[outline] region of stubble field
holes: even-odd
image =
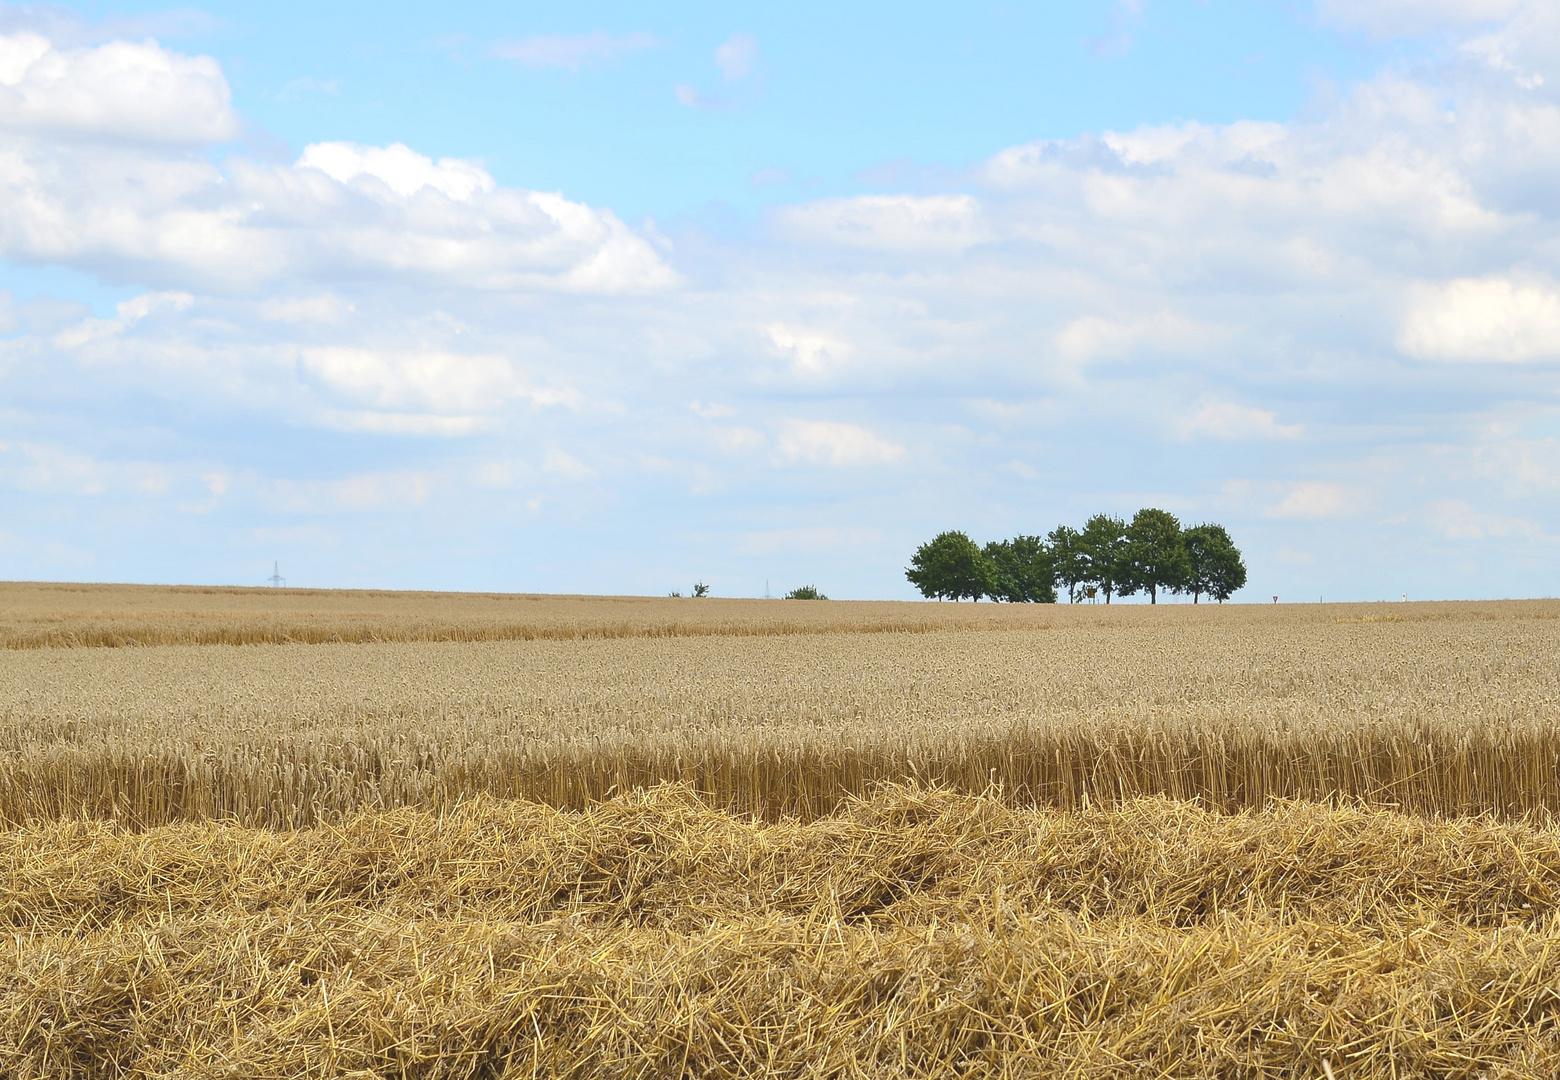
[[[1078,607],[507,597],[0,585],[0,916],[13,942],[0,961],[0,1076],[1322,1076],[1553,1076],[1560,1072],[1560,824],[1560,603]]]

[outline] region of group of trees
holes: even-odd
[[[927,598],[979,600],[983,597],[1010,602],[1057,602],[1059,587],[1065,589],[1070,602],[1146,593],[1154,604],[1161,592],[1191,594],[1196,604],[1204,594],[1222,602],[1246,584],[1247,574],[1243,559],[1223,526],[1209,523],[1184,528],[1172,513],[1145,507],[1127,521],[1101,513],[1090,518],[1081,529],[1060,525],[1045,536],[1020,536],[980,547],[963,532],[946,532],[918,548],[905,575]]]

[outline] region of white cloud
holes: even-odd
[[[767,444],[767,440],[762,432],[748,427],[716,427],[711,433],[716,445],[725,453],[734,454],[747,454],[761,449]]]
[[[66,349],[78,348],[91,342],[120,335],[151,315],[161,310],[183,311],[194,303],[194,296],[184,292],[146,293],[116,305],[116,317],[109,319],[88,318],[76,326],[53,335],[53,341],[56,346]]]
[[[737,414],[737,410],[729,406],[713,402],[703,402],[695,400],[688,404],[691,411],[703,418],[712,420],[732,417]]]
[[[262,319],[295,324],[335,324],[356,309],[351,303],[333,294],[325,293],[313,297],[277,298],[266,300],[259,307],[258,311]]]
[[[438,476],[427,470],[407,469],[357,474],[334,480],[312,481],[275,480],[264,486],[263,496],[267,504],[276,510],[292,513],[356,513],[412,510],[426,503],[435,489]]]
[[[789,184],[793,181],[789,172],[783,168],[771,166],[760,169],[754,172],[749,176],[748,183],[749,187],[757,189],[775,185]]]
[[[1141,351],[1158,352],[1176,352],[1205,347],[1229,335],[1223,328],[1199,324],[1175,312],[1166,310],[1147,316],[1128,314],[1109,317],[1098,315],[1081,316],[1066,323],[1056,335],[1055,345],[1061,356],[1078,363],[1129,355]]]
[[[1482,483],[1499,485],[1507,494],[1518,497],[1548,493],[1560,489],[1560,440],[1551,437],[1540,439],[1507,439],[1476,447],[1473,451],[1473,473]]]
[[[855,351],[850,344],[825,334],[780,323],[769,325],[764,332],[774,355],[790,360],[799,371],[811,374],[824,372],[851,359]]]
[[[220,166],[191,147],[233,137],[239,128],[222,71],[212,58],[181,55],[149,41],[64,49],[31,31],[0,36],[0,231],[0,258],[63,264],[95,274],[187,290],[247,290],[272,282],[313,277],[332,281],[392,276],[465,288],[620,293],[666,289],[678,281],[650,239],[611,214],[550,193],[502,187],[476,162],[453,158],[433,160],[400,143],[377,147],[334,141],[309,145],[291,167],[234,156]]]
[[[1181,430],[1184,436],[1200,436],[1229,441],[1286,439],[1295,438],[1303,432],[1303,425],[1287,425],[1278,423],[1275,412],[1241,405],[1231,402],[1210,399],[1203,401],[1196,411],[1182,421]]]
[[[320,426],[342,431],[407,436],[427,436],[453,438],[469,436],[485,426],[487,419],[480,416],[451,416],[412,412],[360,411],[325,410],[315,418]]]
[[[1423,33],[1435,30],[1470,26],[1506,19],[1518,12],[1529,0],[1317,0],[1317,9],[1324,22],[1337,26],[1362,30],[1381,36]]]
[[[758,57],[756,37],[735,31],[729,38],[714,50],[714,60],[727,84],[739,83],[751,76]],[[678,102],[686,107],[710,110],[722,110],[734,108],[743,98],[741,92],[731,97],[703,92],[690,82],[673,84],[672,91]]]
[[[1463,278],[1441,285],[1420,284],[1411,290],[1407,313],[1398,338],[1399,348],[1409,355],[1425,359],[1484,362],[1516,362],[1560,358],[1560,290],[1549,280],[1515,280],[1509,277]]]
[[[516,61],[528,67],[562,69],[576,72],[582,68],[599,65],[633,53],[657,47],[661,42],[652,34],[643,31],[617,35],[598,30],[589,33],[537,35],[496,45],[493,52],[500,57]]]
[[[1325,125],[1237,123],[1219,129],[1196,124],[1157,126],[1122,135],[1030,144],[1001,151],[983,167],[982,176],[1004,199],[1000,213],[987,214],[1013,234],[1045,245],[1057,259],[1126,284],[1157,290],[1200,281],[1203,288],[1238,289],[1247,281],[1281,282],[1310,289],[1358,280],[1364,266],[1400,273],[1416,265],[1403,248],[1410,237],[1440,245],[1458,240],[1472,248],[1495,241],[1523,224],[1484,205],[1464,169],[1467,156],[1503,153],[1505,140],[1525,144],[1528,137],[1447,126],[1443,97],[1421,88],[1386,81],[1360,90]],[[1418,146],[1400,135],[1404,126],[1423,127],[1427,146]],[[1441,153],[1448,137],[1468,141],[1466,149]]]
[[[1361,502],[1359,494],[1351,488],[1332,482],[1309,481],[1291,485],[1281,502],[1269,509],[1269,516],[1296,519],[1323,519],[1343,517],[1357,513]]]
[[[381,148],[339,143],[310,145],[293,168],[231,159],[226,173],[203,160],[161,157],[133,150],[21,142],[0,155],[0,199],[10,210],[0,218],[0,256],[130,275],[205,289],[249,290],[268,282],[315,277],[332,282],[388,276],[482,290],[554,290],[603,293],[655,291],[673,286],[679,280],[649,241],[611,214],[549,193],[502,188],[476,164],[446,158],[436,163],[399,144]]]
[[[209,57],[189,57],[164,49],[155,42],[112,42],[94,47],[59,50],[40,34],[24,32],[0,36],[0,128],[44,134],[62,134],[154,143],[212,143],[235,138],[239,125],[231,106],[229,87],[217,62]]]
[[[100,496],[112,493],[124,494],[159,495],[169,487],[171,477],[167,466],[140,461],[104,461],[75,449],[34,441],[0,441],[0,484],[25,491],[84,496]]]
[[[878,195],[822,200],[778,210],[774,221],[783,234],[802,242],[893,252],[925,251],[934,252],[960,251],[992,239],[994,234],[977,199],[968,195],[945,195],[921,197],[902,195]]]
[[[740,81],[750,75],[754,68],[758,53],[757,39],[752,35],[734,31],[714,52],[715,63],[728,82]]]
[[[717,95],[708,95],[704,94],[691,84],[685,83],[673,84],[673,92],[678,102],[686,107],[703,109],[716,110],[728,108],[731,104],[726,99]]]
[[[403,200],[426,188],[431,188],[454,200],[469,202],[476,196],[492,193],[497,185],[491,176],[473,163],[451,158],[442,159],[437,163],[399,143],[384,147],[363,146],[351,143],[333,142],[308,145],[294,166],[300,169],[317,169],[339,182],[348,186],[362,177],[381,182],[396,196]]]
[[[843,467],[854,467],[895,464],[904,459],[906,452],[904,448],[881,438],[865,428],[849,423],[787,419],[781,425],[776,441],[777,457],[784,462]]]
[[[565,451],[554,447],[546,451],[543,462],[543,471],[573,481],[583,480],[595,475],[594,470]]]
[[[1425,516],[1434,530],[1445,538],[1453,540],[1474,540],[1512,538],[1537,538],[1542,531],[1536,523],[1523,519],[1479,512],[1463,501],[1451,499],[1434,500],[1425,506]]]
[[[558,403],[561,395],[532,390],[506,357],[491,355],[463,355],[438,351],[388,352],[361,347],[307,347],[300,352],[300,368],[341,397],[380,409],[418,409],[444,413],[485,412],[513,399],[528,398],[540,404]]]

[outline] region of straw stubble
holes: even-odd
[[[890,787],[816,822],[757,823],[709,806],[687,788],[671,787],[574,810],[481,800],[442,815],[420,810],[357,814],[340,825],[281,833],[195,823],[130,834],[104,824],[52,824],[7,833],[4,917],[14,942],[0,964],[0,1067],[13,1076],[1109,1076],[1320,1076],[1324,1060],[1347,1076],[1554,1076],[1560,1065],[1555,1029],[1560,983],[1560,832],[1485,821],[1428,822],[1388,812],[1289,805],[1228,817],[1162,799],[1078,812],[1011,809],[996,798]]]

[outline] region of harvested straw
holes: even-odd
[[[278,834],[210,823],[127,833],[104,824],[56,824],[4,834],[4,915],[14,942],[0,961],[0,1071],[15,1077],[440,1076],[1310,1076],[1554,1076],[1559,1069],[1560,831],[1474,820],[1434,823],[1379,811],[1292,804],[1230,817],[1159,799],[1075,812],[1013,810],[995,798],[891,787],[816,822],[761,824],[714,809],[680,786],[571,811],[483,800],[441,815],[418,811],[356,815],[337,827]]]

